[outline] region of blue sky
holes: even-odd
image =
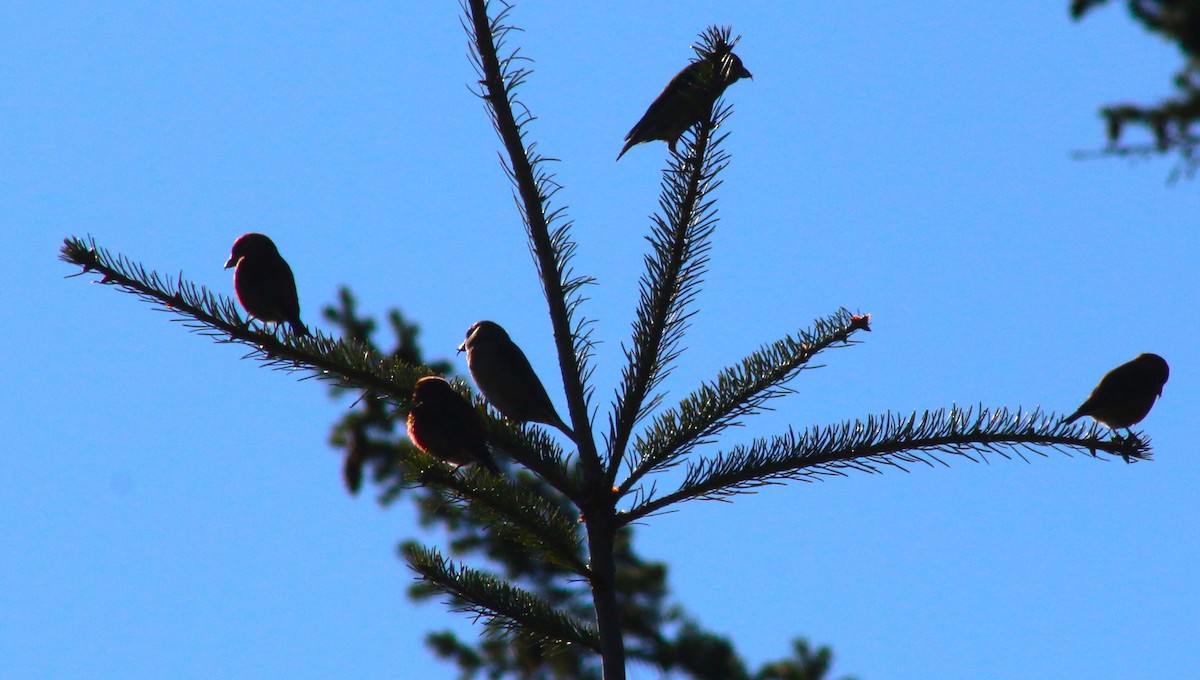
[[[665,145],[639,145],[614,164],[624,134],[690,54],[688,47],[708,24],[732,24],[753,79],[732,86],[718,232],[685,355],[666,385],[669,404],[726,364],[843,306],[874,314],[864,345],[831,351],[773,411],[728,434],[724,447],[796,427],[960,404],[1073,410],[1105,371],[1146,350],[1164,355],[1173,369],[1162,400],[1141,427],[1153,440],[1157,460],[1135,465],[1066,457],[971,464],[769,488],[731,504],[695,503],[647,522],[638,535],[643,555],[669,561],[674,595],[710,628],[730,635],[753,663],[783,656],[794,635],[835,646],[838,672],[880,678],[1151,678],[1200,676],[1197,457],[1183,430],[1197,410],[1196,184],[1167,185],[1169,162],[1073,161],[1102,141],[1099,105],[1162,96],[1179,56],[1112,6],[1075,25],[1064,2],[965,3],[688,3],[521,3],[511,16],[526,31],[512,35],[536,67],[521,97],[537,116],[530,135],[553,158],[580,246],[576,267],[598,279],[585,312],[597,321],[596,391],[602,408],[616,385]],[[348,404],[329,401],[324,386],[242,362],[239,348],[212,344],[130,297],[75,277],[55,256],[62,237],[81,234],[156,269],[231,295],[231,276],[220,268],[235,237],[250,230],[270,233],[294,268],[308,325],[327,330],[318,312],[347,283],[371,313],[397,306],[419,323],[429,356],[449,357],[472,321],[488,317],[506,326],[550,386],[556,383],[547,314],[482,103],[476,100],[456,3],[128,3],[10,3],[0,9],[1,201],[6,225],[7,395],[0,422],[10,441],[0,476],[0,677],[29,678],[451,678],[422,646],[427,629],[477,630],[439,605],[406,602],[410,573],[393,553],[397,541],[419,534],[411,510],[346,496],[326,433]]]

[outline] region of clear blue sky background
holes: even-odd
[[[645,556],[670,561],[673,594],[710,628],[728,634],[755,664],[784,655],[794,635],[835,646],[838,670],[868,680],[946,678],[1200,678],[1200,583],[1196,580],[1199,458],[1185,426],[1197,416],[1197,183],[1168,186],[1169,162],[1072,161],[1071,151],[1101,146],[1100,105],[1163,95],[1180,57],[1114,6],[1074,25],[1065,2],[905,3],[523,3],[511,17],[527,31],[511,36],[537,64],[522,99],[538,117],[529,137],[554,158],[580,246],[576,267],[599,278],[585,312],[596,321],[598,403],[613,394],[665,152],[663,144],[642,145],[614,164],[624,134],[691,53],[688,47],[708,24],[732,24],[755,80],[734,85],[718,234],[685,355],[667,384],[668,404],[752,349],[843,307],[872,312],[875,331],[795,382],[798,393],[725,439],[726,446],[786,429],[958,404],[1073,410],[1104,372],[1146,350],[1164,355],[1173,369],[1163,400],[1144,423],[1157,460],[1135,465],[1055,454],[1028,463],[999,460],[771,488],[731,504],[697,503],[645,523],[638,540]],[[483,107],[469,92],[473,77],[455,2],[335,3],[8,3],[0,8],[0,204],[4,220],[5,402],[0,414],[8,448],[0,463],[0,678],[453,678],[422,646],[424,632],[448,626],[472,636],[478,629],[436,604],[412,606],[403,595],[412,575],[393,553],[396,541],[421,534],[407,506],[382,512],[370,497],[348,498],[326,433],[348,404],[329,401],[324,385],[261,369],[235,347],[214,345],[131,297],[77,278],[55,257],[63,236],[92,234],[105,247],[230,295],[231,276],[220,268],[236,235],[266,231],[295,268],[306,321],[325,330],[319,312],[346,283],[375,314],[395,305],[420,324],[430,356],[449,357],[471,321],[489,317],[509,327],[562,404],[541,294]]]

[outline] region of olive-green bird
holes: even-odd
[[[1108,372],[1101,380],[1091,394],[1073,414],[1064,419],[1062,423],[1070,423],[1083,416],[1088,416],[1114,430],[1125,429],[1132,435],[1130,428],[1145,418],[1161,393],[1169,375],[1169,366],[1163,358],[1155,354],[1143,353],[1132,360]]]
[[[465,341],[458,348],[459,352],[466,351],[469,370],[479,390],[497,411],[510,420],[521,422],[538,422],[556,427],[574,441],[574,433],[558,415],[544,387],[524,353],[512,340],[502,327],[492,321],[478,321],[468,329]]]
[[[676,75],[652,103],[643,116],[625,137],[625,144],[618,155],[617,160],[634,145],[655,140],[666,141],[673,154],[679,138],[691,127],[711,115],[712,108],[728,86],[742,78],[754,78],[733,51],[721,50],[704,56],[691,63]]]

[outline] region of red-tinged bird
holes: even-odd
[[[431,376],[419,379],[416,384],[412,398],[413,404],[407,419],[407,432],[409,437],[418,448],[437,459],[460,466],[477,464],[498,475],[500,471],[493,459],[487,445],[483,421],[479,412],[443,378]]]
[[[728,86],[742,78],[754,78],[733,51],[721,50],[704,56],[691,63],[676,75],[653,102],[643,116],[625,137],[625,144],[618,156],[617,160],[634,145],[655,140],[666,141],[674,154],[678,140],[688,129],[711,115],[713,107]]]
[[[295,335],[304,337],[312,335],[301,321],[297,289],[292,271],[270,238],[260,233],[248,233],[238,238],[233,245],[230,256],[224,266],[227,270],[235,265],[234,286],[238,299],[249,315],[265,322],[278,323],[287,322]]]
[[[478,321],[468,329],[465,341],[458,348],[459,352],[466,351],[469,370],[479,390],[494,408],[507,418],[519,422],[538,422],[556,427],[574,441],[574,434],[558,415],[544,387],[524,353],[501,326],[491,321]]]
[[[1163,358],[1155,354],[1143,353],[1132,360],[1108,372],[1080,407],[1071,415],[1064,419],[1062,423],[1070,423],[1083,416],[1088,416],[1114,430],[1125,428],[1131,435],[1130,428],[1145,418],[1161,393],[1169,375],[1169,366]]]

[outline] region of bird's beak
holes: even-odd
[[[457,353],[461,354],[462,353],[466,351],[466,343],[465,341],[457,347]]]
[[[228,269],[233,267],[237,265],[237,260],[235,257],[231,256],[224,265],[224,269]]]
[[[747,70],[743,69],[743,72],[742,77],[748,78],[753,80],[754,78],[753,74]]]

